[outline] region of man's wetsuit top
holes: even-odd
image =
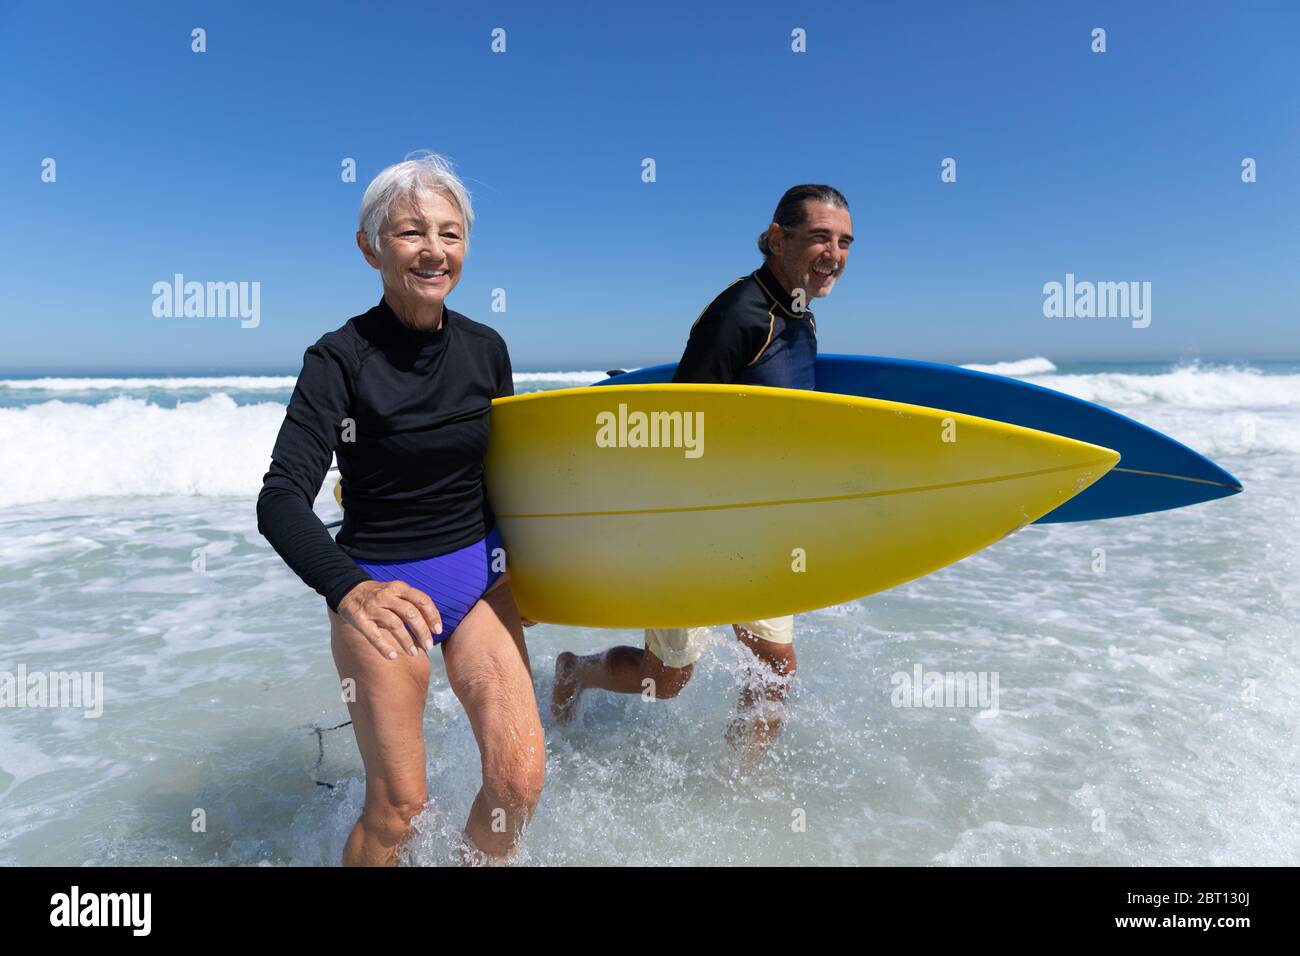
[[[689,340],[674,375],[673,382],[739,384],[806,389],[815,389],[816,329],[812,311],[795,312],[793,297],[784,290],[765,263],[757,271],[733,283],[711,302],[692,327]]]
[[[352,559],[397,563],[449,553],[482,539],[494,525],[483,485],[483,461],[488,445],[490,400],[513,393],[512,370],[505,342],[494,330],[446,308],[441,330],[420,333],[403,325],[383,299],[378,305],[325,336],[307,350],[257,503],[258,529],[302,580],[323,596],[332,611],[354,586],[371,578]],[[336,539],[331,537],[311,507],[336,452],[340,471],[345,518]]]

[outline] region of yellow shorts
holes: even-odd
[[[702,653],[705,640],[712,631],[710,627],[648,629],[645,632],[645,649],[652,653],[667,667],[683,668],[696,662]],[[779,618],[755,621],[734,625],[761,639],[782,644],[793,644],[793,615]]]

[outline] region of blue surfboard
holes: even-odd
[[[1241,482],[1209,459],[1164,434],[1105,407],[1024,381],[939,363],[866,356],[826,355],[816,359],[816,390],[926,406],[1024,426],[1114,449],[1122,455],[1119,464],[1091,487],[1037,521],[1043,523],[1095,520],[1166,510],[1229,496],[1242,491]],[[670,383],[676,366],[668,363],[613,375],[596,384]]]

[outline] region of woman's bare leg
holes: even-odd
[[[362,815],[348,837],[343,854],[343,865],[391,866],[396,864],[401,844],[409,834],[410,821],[424,807],[427,797],[423,717],[431,668],[426,654],[400,655],[397,660],[386,660],[358,630],[331,611],[331,650],[341,682],[353,682],[343,687],[365,770],[365,800]]]
[[[470,858],[480,853],[486,862],[503,862],[513,853],[520,833],[536,807],[544,783],[545,745],[520,618],[508,585],[495,586],[477,602],[450,637],[441,644],[450,685],[465,709],[480,749],[483,782],[472,806],[464,833]]]

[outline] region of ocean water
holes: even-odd
[[[720,630],[680,699],[656,704],[601,693],[587,696],[575,724],[558,728],[545,711],[556,654],[640,642],[640,633],[536,626],[527,633],[548,744],[548,785],[517,860],[525,864],[1295,864],[1300,861],[1300,568],[1299,563],[1300,363],[1067,365],[1036,357],[986,367],[1116,408],[1198,449],[1244,480],[1245,494],[1181,510],[1095,523],[1033,526],[958,564],[901,588],[797,618],[799,669],[782,736],[754,766],[744,766],[723,739],[747,668],[747,654]],[[363,776],[339,697],[322,601],[295,578],[255,530],[254,502],[294,378],[234,375],[220,378],[0,379],[0,440],[9,453],[0,476],[0,673],[99,672],[103,694],[76,707],[0,707],[0,864],[335,865],[363,802]],[[431,802],[409,851],[411,863],[447,865],[480,775],[475,742],[436,653],[425,725]],[[993,707],[898,707],[900,681],[919,666],[924,674],[972,671],[998,683]],[[589,383],[601,372],[518,373],[518,392]],[[316,507],[326,521],[338,516],[326,489]]]

